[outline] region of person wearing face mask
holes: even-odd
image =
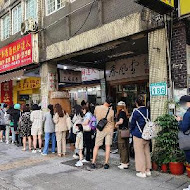
[[[190,96],[186,95],[180,98],[180,102],[179,102],[181,106],[182,106],[184,110],[186,110],[185,114],[184,114],[183,118],[180,116],[176,116],[176,119],[179,123],[179,130],[183,132],[185,134],[190,133]],[[190,150],[185,150],[186,160],[189,164],[190,162]]]

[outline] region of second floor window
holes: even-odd
[[[15,34],[20,31],[21,27],[22,18],[21,5],[20,3],[19,5],[15,7],[12,11],[12,33]]]
[[[9,14],[5,15],[1,20],[1,39],[4,40],[8,38],[9,38],[10,32],[10,18]]]
[[[65,6],[65,0],[46,0],[46,2],[47,14],[50,14],[56,11]]]
[[[26,19],[33,18],[33,19],[37,19],[37,0],[26,0]]]

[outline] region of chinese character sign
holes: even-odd
[[[0,73],[3,72],[10,70],[27,65],[32,63],[32,35],[30,34],[0,49]]]
[[[82,71],[82,81],[86,81],[99,80],[100,78],[100,72],[98,70],[94,69],[83,68]]]
[[[160,1],[168,5],[169,6],[174,7],[174,0],[162,0]]]
[[[82,76],[81,71],[64,70],[62,70],[60,69],[59,72],[59,83],[70,83],[68,84],[77,83],[82,83]]]
[[[11,105],[13,104],[13,88],[12,81],[7,81],[9,82],[5,82],[1,83],[1,102],[6,104]]]
[[[30,78],[28,78],[20,81],[17,85],[17,90],[20,91],[34,89],[40,88],[41,86],[41,80],[40,78],[32,77]]]
[[[190,1],[188,0],[180,0],[179,3],[180,10],[179,8],[180,12],[180,16],[185,16],[190,14]]]
[[[136,77],[147,76],[149,75],[149,71],[148,56],[146,55],[142,55],[134,57],[131,58],[123,59],[111,62],[109,62],[106,66],[106,77],[107,81],[117,80],[124,79],[132,78]]]

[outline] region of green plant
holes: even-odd
[[[178,131],[179,131],[178,127],[178,123],[175,119],[174,116],[167,114],[164,115],[159,117],[156,120],[157,125],[161,128],[160,129],[156,138],[155,141],[154,151],[156,151],[157,157],[157,163],[160,167],[163,164],[167,164],[170,162],[183,162],[185,159],[184,152],[179,149],[178,140]]]

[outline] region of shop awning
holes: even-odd
[[[13,80],[20,78],[24,75],[24,71],[25,71],[23,68],[22,70],[16,71],[2,75],[0,75],[0,83],[8,81]]]

